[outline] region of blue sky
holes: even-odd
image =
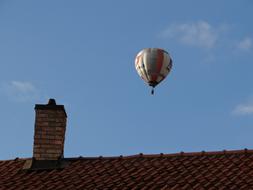
[[[253,2],[249,0],[235,1],[216,0],[210,1],[197,0],[189,1],[178,0],[138,1],[95,0],[89,1],[73,1],[1,0],[0,5],[0,86],[0,159],[11,159],[17,157],[32,157],[34,125],[34,104],[47,102],[48,98],[55,98],[57,103],[65,105],[68,116],[68,122],[65,145],[65,157],[111,155],[130,155],[142,152],[147,154],[201,151],[211,151],[215,150],[253,148],[252,136],[253,132],[253,27],[252,23],[253,13]],[[171,73],[157,88],[154,96],[150,96],[150,89],[138,76],[134,67],[135,56],[140,50],[149,47],[161,47],[171,54],[174,65]]]

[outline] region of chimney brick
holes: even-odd
[[[37,104],[35,106],[35,130],[34,137],[33,156],[35,160],[57,160],[63,157],[64,153],[64,144],[66,127],[67,117],[64,106],[62,105],[56,105],[55,99],[50,99],[47,105]]]

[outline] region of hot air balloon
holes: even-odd
[[[172,67],[172,60],[169,54],[165,50],[157,48],[148,48],[141,50],[137,55],[135,59],[135,67],[139,75],[148,85],[152,87],[151,95],[152,94],[154,94],[154,88],[162,81],[163,81],[170,72]]]

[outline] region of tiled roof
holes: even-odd
[[[145,189],[149,190],[154,189],[172,189],[170,190],[179,189],[236,189],[234,190],[243,189],[248,190],[253,189],[253,150],[241,150],[237,151],[206,152],[192,153],[167,154],[151,155],[145,155],[141,154],[132,156],[108,157],[92,157],[66,158],[62,161],[69,162],[63,169],[24,170],[23,167],[28,159],[20,159],[0,161],[0,189],[16,190],[27,189],[50,189],[54,190],[63,189],[106,189],[111,190],[118,189],[122,190],[127,189]]]

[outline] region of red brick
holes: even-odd
[[[35,159],[46,160],[55,160],[62,156],[62,155],[64,148],[64,144],[66,125],[66,117],[65,112],[64,110],[60,110],[54,109],[50,110],[51,107],[46,105],[40,105],[36,110],[34,141],[34,155]],[[44,106],[45,109],[40,109],[42,110],[38,109],[42,107]]]

